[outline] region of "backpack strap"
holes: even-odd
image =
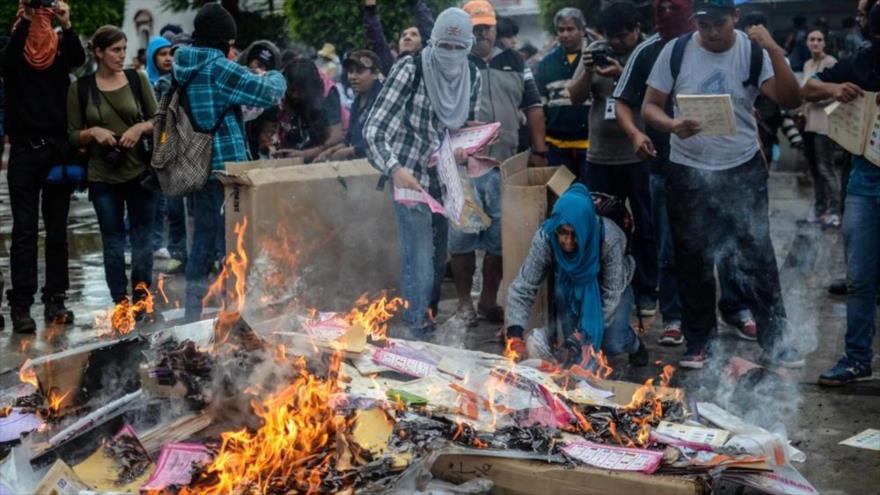
[[[83,128],[87,128],[86,113],[90,91],[92,87],[96,88],[95,73],[81,77],[77,82],[77,93],[80,110],[81,121]],[[92,93],[93,98],[93,102],[100,101],[94,99],[94,93]]]
[[[135,98],[137,109],[138,107],[139,118],[142,122],[146,119],[143,110],[144,106],[144,95],[140,77],[137,70],[133,69],[125,69],[124,73],[128,81],[129,86]]]
[[[763,56],[764,50],[758,43],[751,39],[749,78],[743,82],[744,87],[753,86],[760,89],[759,86],[759,81],[763,66],[764,57]]]
[[[672,87],[674,91],[678,76],[679,76],[681,69],[684,53],[688,43],[693,36],[694,32],[691,32],[681,36],[675,40],[670,60],[670,66],[673,83]]]

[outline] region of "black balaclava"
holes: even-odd
[[[193,43],[196,46],[215,48],[223,51],[225,55],[229,49],[229,41],[235,39],[237,34],[236,22],[229,12],[220,5],[216,3],[210,3],[203,6],[197,14],[194,20]]]

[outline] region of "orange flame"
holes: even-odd
[[[164,289],[165,281],[165,275],[159,275],[157,281],[157,288],[158,292],[162,299],[162,300],[165,305],[169,304],[169,299]]]
[[[48,409],[49,417],[58,417],[61,410],[61,406],[63,405],[64,401],[73,389],[69,390],[60,395],[54,387],[49,393],[47,399],[48,404],[47,409]]]
[[[350,426],[349,421],[334,412],[330,400],[333,394],[338,392],[336,381],[340,362],[338,354],[334,359],[327,379],[318,378],[308,372],[304,358],[298,359],[295,365],[299,374],[292,384],[260,403],[251,403],[255,413],[261,420],[262,426],[253,433],[247,429],[223,433],[220,451],[200,479],[195,481],[195,491],[184,489],[181,493],[187,494],[196,492],[211,495],[224,495],[230,493],[267,493],[279,481],[290,484],[291,493],[318,493],[323,479],[332,467],[334,455],[327,455],[330,443],[335,441],[336,433]]]
[[[632,415],[633,422],[639,425],[639,429],[636,441],[639,446],[646,446],[650,440],[650,433],[652,428],[663,416],[663,392],[661,388],[668,388],[676,368],[670,365],[665,365],[659,378],[660,383],[659,387],[654,387],[654,379],[648,379],[633,395],[631,402],[624,408],[629,411],[637,411],[649,405],[649,413],[642,416]],[[675,390],[675,399],[680,401],[682,397],[680,390]]]
[[[23,364],[19,372],[19,378],[21,382],[30,384],[39,390],[39,382],[36,375],[35,371],[33,368],[31,360],[27,359]]]
[[[379,297],[371,302],[365,293],[355,303],[354,308],[344,318],[347,323],[351,325],[359,323],[364,327],[374,341],[382,341],[387,339],[387,331],[388,327],[387,323],[399,309],[408,307],[408,303],[399,297],[389,299],[387,293],[383,292]]]
[[[109,320],[110,328],[105,334],[110,336],[119,335],[126,335],[130,333],[135,329],[137,322],[137,316],[141,314],[152,314],[154,311],[154,298],[148,287],[144,282],[139,282],[135,289],[136,293],[141,293],[145,296],[133,304],[127,298],[119,303],[108,313],[101,313],[96,318],[95,327],[106,329],[106,325]]]
[[[210,285],[203,300],[203,307],[207,307],[215,301],[219,302],[220,310],[215,328],[216,342],[220,343],[225,342],[232,327],[238,321],[245,306],[247,293],[246,278],[249,261],[248,255],[244,247],[244,234],[247,228],[248,222],[246,217],[241,223],[235,225],[234,231],[236,238],[236,249],[225,257],[222,269],[215,281]]]

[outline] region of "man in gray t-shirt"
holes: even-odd
[[[669,43],[662,51],[649,76],[642,114],[647,124],[662,132],[672,133],[670,162],[666,171],[669,218],[675,244],[677,276],[682,304],[682,329],[687,341],[687,350],[679,364],[686,368],[701,368],[707,359],[711,338],[716,334],[714,258],[719,255],[733,256],[758,325],[758,340],[769,361],[785,367],[803,367],[804,360],[791,340],[769,228],[767,166],[758,144],[757,125],[753,116],[754,102],[759,92],[787,109],[801,105],[801,90],[782,50],[763,26],[750,27],[748,34],[735,30],[740,14],[733,0],[695,0],[694,12],[698,32]],[[668,99],[683,94],[729,94],[733,102],[737,131],[735,135],[720,137],[700,136],[700,122],[679,117],[678,108],[673,119],[664,110]]]
[[[605,38],[589,45],[582,55],[582,61],[568,87],[573,104],[579,104],[591,97],[593,102],[589,120],[590,142],[587,158],[586,183],[591,191],[606,193],[628,202],[633,214],[635,227],[632,250],[636,263],[636,273],[632,283],[636,298],[636,307],[641,316],[655,316],[657,303],[657,250],[652,221],[650,186],[650,164],[639,159],[630,143],[628,136],[617,121],[613,92],[631,54],[643,39],[639,13],[631,2],[619,2],[606,7],[599,13],[598,26]]]

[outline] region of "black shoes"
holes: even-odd
[[[32,334],[36,332],[36,324],[33,318],[31,317],[29,308],[25,309],[19,308],[12,308],[11,313],[11,317],[13,328],[13,332],[19,334]]]
[[[68,325],[74,323],[74,314],[71,310],[67,309],[64,303],[66,296],[62,294],[44,297],[44,315],[46,324]]]

